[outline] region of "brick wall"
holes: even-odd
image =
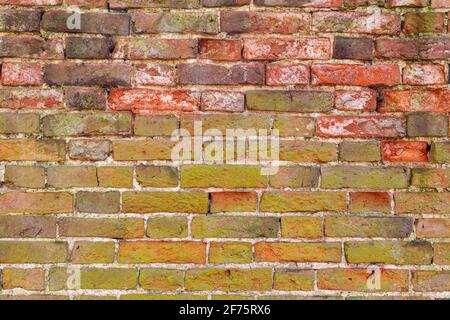
[[[449,69],[450,47],[449,0],[11,0],[0,0],[0,262],[1,280],[0,299],[23,298],[199,299],[258,298],[450,298],[450,215]],[[188,152],[182,160],[172,158],[177,143],[170,135],[178,129],[205,152],[210,142],[204,135],[196,137],[194,127],[200,121],[204,130],[250,129],[279,133],[279,171],[267,176],[260,173],[274,162],[243,159],[224,163],[203,154],[198,158]],[[81,13],[66,10],[69,5],[81,7]]]

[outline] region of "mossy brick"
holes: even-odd
[[[254,250],[255,258],[257,262],[317,262],[341,262],[341,243],[333,242],[326,243],[322,242],[295,243],[281,242],[259,242],[255,244]]]
[[[70,274],[73,274],[74,270],[69,269],[65,267],[57,267],[53,266],[49,268],[48,277],[48,287],[50,291],[58,291],[71,289],[77,289],[78,285],[77,281],[69,281]]]
[[[133,185],[133,168],[129,167],[121,166],[104,166],[100,167],[97,167],[97,176],[99,187],[114,188],[131,188]]]
[[[120,239],[139,238],[144,237],[144,220],[137,218],[75,218],[65,217],[59,219],[58,223],[59,227],[59,232],[61,236],[70,237],[96,237]]]
[[[9,192],[0,194],[0,213],[16,213],[39,214],[71,213],[73,209],[73,205],[72,194],[65,192]]]
[[[17,134],[15,133],[31,134],[38,133],[40,129],[40,122],[38,114],[30,113],[20,113],[22,114],[14,113],[0,113],[0,134]]]
[[[323,219],[320,217],[314,217],[292,216],[286,217],[281,217],[281,236],[284,238],[297,238],[318,239],[324,237],[323,228]]]
[[[420,292],[445,292],[450,290],[450,272],[445,270],[440,271],[413,271],[412,282],[413,290]]]
[[[192,233],[194,238],[277,238],[279,227],[279,218],[275,217],[260,217],[226,216],[208,216],[204,217],[194,217],[192,224]]]
[[[446,137],[448,134],[448,128],[449,118],[445,115],[432,114],[422,113],[412,113],[407,116],[407,135],[410,137]]]
[[[96,173],[96,168],[92,166],[55,166],[47,168],[47,183],[49,187],[56,188],[88,187],[97,187],[98,183]]]
[[[189,12],[170,12],[148,13],[137,12],[131,14],[134,33],[140,34],[151,33],[149,34],[162,33],[196,33],[215,34],[219,33],[219,18],[217,13],[211,12],[197,12],[193,13]]]
[[[71,262],[77,264],[84,264],[107,263],[113,263],[115,254],[115,243],[111,241],[105,242],[79,241],[74,242],[74,243],[71,255]]]
[[[40,32],[41,12],[37,10],[3,10],[0,14],[0,31],[5,32]]]
[[[253,192],[212,192],[210,198],[210,209],[211,213],[226,212],[256,212],[257,198],[257,194]]]
[[[184,283],[184,271],[175,269],[165,269],[154,268],[150,269],[141,269],[139,273],[139,281],[140,287],[146,290],[165,291],[172,291],[179,290],[183,289]]]
[[[412,173],[411,185],[416,187],[423,188],[450,188],[450,169],[442,168],[413,168]]]
[[[320,174],[320,169],[317,167],[309,167],[289,166],[284,167],[279,167],[277,173],[269,176],[270,186],[274,188],[297,188],[314,187],[318,187]]]
[[[119,245],[118,259],[120,263],[185,263],[204,264],[206,261],[206,244],[202,242],[184,241],[138,241],[128,242],[122,241]]]
[[[188,236],[188,222],[186,217],[154,217],[147,219],[147,226],[146,235],[150,238],[184,238]]]
[[[13,264],[28,264],[34,263],[38,264],[59,263],[63,263],[67,261],[68,255],[68,246],[66,242],[52,241],[0,241],[0,263]]]
[[[109,214],[118,213],[120,209],[120,193],[112,191],[106,192],[99,192],[81,191],[76,193],[76,207],[79,212],[92,213],[98,213]]]
[[[21,288],[27,290],[37,291],[41,291],[45,289],[44,285],[45,277],[44,270],[40,268],[27,269],[9,268],[4,268],[2,271],[2,285],[3,289],[10,289]]]
[[[101,88],[79,87],[69,87],[65,89],[65,99],[66,105],[70,108],[80,110],[88,110],[92,109],[97,110],[106,110],[106,94],[105,90]]]
[[[413,226],[414,222],[413,218],[407,217],[335,217],[327,216],[324,223],[325,236],[339,238],[337,237],[369,238],[373,238],[377,237],[382,238],[408,238],[413,232]]]
[[[187,271],[185,280],[187,289],[194,291],[224,291],[228,292],[241,291],[266,291],[272,289],[272,270],[267,268],[239,269],[229,269],[215,268],[213,269],[191,269]]]
[[[152,0],[148,1],[136,0],[110,0],[109,4],[111,8],[116,9],[141,8],[164,8],[185,9],[195,9],[200,7],[200,0]]]
[[[0,296],[0,300],[11,300],[20,301],[24,300],[43,301],[68,300],[71,298],[67,295],[55,294],[32,294],[30,295],[4,295]]]
[[[211,300],[253,300],[254,298],[253,296],[249,295],[230,294],[226,294],[222,295],[211,295]]]
[[[446,265],[450,264],[450,243],[446,242],[437,242],[433,243],[433,263],[439,265]]]
[[[75,295],[74,297],[73,295],[73,300],[89,301],[94,300],[117,300],[117,298],[116,296],[108,295]]]
[[[385,192],[350,192],[350,204],[349,208],[351,213],[390,213],[391,209],[391,201],[389,193]]]
[[[117,161],[125,161],[148,160],[172,160],[172,152],[177,143],[168,139],[162,139],[155,138],[151,139],[130,141],[132,140],[113,140],[113,158]]]
[[[381,156],[380,145],[378,142],[369,141],[365,142],[355,142],[343,141],[339,146],[339,157],[342,161],[353,162],[376,162],[381,160]]]
[[[357,291],[360,292],[407,292],[409,288],[409,274],[408,270],[398,270],[382,269],[380,270],[379,287],[368,285],[372,284],[373,271],[369,269],[364,269],[347,268],[343,269],[322,269],[318,270],[318,288],[325,290]]]
[[[168,39],[146,38],[122,38],[115,41],[115,50],[112,57],[118,58],[122,58],[136,60],[159,59],[163,60],[184,59],[195,58],[197,55],[197,39]]]
[[[110,156],[112,149],[112,143],[108,140],[70,140],[69,143],[69,157],[74,160],[87,161],[99,161],[106,160]]]
[[[136,166],[136,179],[139,184],[144,187],[162,188],[173,187],[178,187],[178,171],[176,167],[164,166],[141,166]]]
[[[337,148],[336,144],[329,142],[312,141],[290,140],[280,140],[280,146],[279,159],[282,161],[290,161],[298,163],[312,163],[321,163],[332,162],[337,160]]]
[[[249,5],[251,0],[203,0],[202,3],[204,7],[226,7],[230,6],[231,7]]]
[[[151,137],[156,136],[171,136],[177,130],[179,125],[179,121],[177,117],[173,115],[136,115],[134,123],[134,134],[138,136],[147,136]]]
[[[333,94],[331,92],[321,91],[300,91],[258,90],[251,90],[246,92],[246,105],[249,110],[258,111],[298,112],[306,113],[319,112],[328,112],[333,108],[334,100]]]
[[[427,33],[435,33],[444,32],[445,30],[444,22],[445,18],[445,14],[436,12],[408,12],[404,14],[405,19],[403,25],[403,32],[408,34]]]
[[[421,219],[416,219],[416,232],[417,238],[450,238],[450,219],[438,218],[426,218]]]
[[[0,238],[56,238],[56,218],[49,216],[26,216],[6,215],[2,215],[0,218]]]
[[[387,241],[380,240],[376,241],[345,242],[345,254],[348,263],[379,263],[393,265],[429,265],[432,261],[432,247],[430,243],[425,241]]]
[[[61,161],[65,160],[65,142],[62,140],[34,140],[14,139],[8,140],[0,139],[0,160],[5,161],[38,161],[42,162]]]
[[[306,270],[284,269],[276,269],[274,276],[274,289],[284,291],[310,291],[314,290],[314,282],[315,277],[314,270]]]
[[[394,195],[395,203],[395,212],[401,214],[405,213],[426,214],[450,214],[450,193],[446,192],[399,192]]]
[[[185,188],[206,188],[210,187],[223,188],[263,188],[267,186],[267,177],[261,174],[261,166],[237,165],[185,165],[181,167],[181,186]]]
[[[323,211],[342,212],[346,210],[346,194],[343,192],[322,192],[318,191],[314,192],[297,192],[291,191],[289,192],[264,192],[261,199],[260,208],[261,212],[318,212]]]
[[[332,167],[325,167],[321,169],[321,188],[331,188],[335,189],[340,188],[351,188],[394,189],[407,188],[409,184],[408,172],[407,169],[394,167],[384,168],[353,166],[336,166]]]
[[[143,213],[166,212],[195,213],[207,213],[209,204],[208,193],[202,192],[124,192],[122,195],[122,211],[126,213]]]
[[[106,269],[94,268],[82,268],[80,274],[80,281],[81,289],[134,289],[137,287],[138,277],[138,270],[134,268],[110,268]]]
[[[431,161],[437,163],[450,163],[450,142],[433,142],[431,146],[431,151],[430,153]]]
[[[43,167],[33,166],[25,166],[7,165],[5,168],[4,180],[6,185],[10,188],[44,188],[45,184],[45,170]]]
[[[78,59],[106,59],[110,58],[113,47],[113,43],[112,39],[108,38],[95,38],[73,37],[67,37],[65,40],[65,52],[67,58]]]
[[[185,294],[181,293],[173,294],[159,294],[155,293],[153,294],[149,293],[147,294],[124,294],[120,296],[120,300],[184,300],[182,301],[191,300],[208,300],[208,296],[206,295],[194,294]]]
[[[209,263],[217,264],[236,263],[252,263],[252,244],[248,242],[211,242],[209,249],[209,255],[208,259]]]
[[[131,133],[131,123],[132,119],[131,114],[122,112],[120,113],[71,113],[48,115],[43,118],[43,131],[45,136],[65,136],[110,135],[126,135]]]
[[[314,118],[285,115],[277,115],[273,121],[273,129],[279,130],[279,135],[282,137],[288,137],[292,136],[297,137],[310,137],[314,136],[315,130],[315,122]]]

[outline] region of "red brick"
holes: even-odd
[[[34,86],[42,84],[42,72],[41,65],[37,63],[7,63],[2,64],[2,84],[6,86]]]
[[[424,90],[420,90],[387,90],[383,91],[383,100],[378,109],[379,112],[450,112],[450,104],[447,102],[450,101],[450,90],[446,89]]]
[[[221,61],[239,61],[241,58],[241,51],[242,45],[240,40],[211,39],[199,39],[199,57],[202,59],[207,59]]]
[[[149,63],[145,64],[140,64],[135,66],[134,80],[137,85],[153,85],[168,86],[175,85],[176,81],[177,72],[175,67],[170,65],[164,64],[160,64]]]
[[[266,85],[285,85],[308,84],[309,82],[309,67],[305,65],[301,64],[269,64],[266,68]]]
[[[54,108],[61,108],[63,105],[63,95],[61,91],[56,89],[31,89],[19,88],[5,88],[0,90],[0,108],[22,109],[23,108],[33,109]]]
[[[366,138],[371,137],[399,137],[405,135],[405,124],[403,119],[394,117],[373,116],[359,117],[349,116],[333,117],[318,117],[317,122],[317,135],[324,137],[362,137]]]
[[[310,0],[305,2],[303,1],[281,0],[254,0],[254,4],[258,6],[266,6],[270,7],[274,6],[291,7],[302,7],[323,8],[336,8],[342,6],[342,0]]]
[[[383,161],[396,162],[428,162],[427,149],[427,144],[428,143],[424,142],[397,141],[393,142],[382,142],[382,155]]]
[[[432,85],[445,84],[445,69],[443,65],[437,64],[412,64],[406,66],[403,70],[403,84],[410,85]]]
[[[355,213],[372,213],[376,212],[385,213],[389,213],[391,210],[390,197],[389,193],[385,192],[350,192],[350,212]]]
[[[197,40],[191,39],[167,39],[145,38],[116,38],[115,45],[113,54],[113,58],[118,59],[131,59],[136,60],[159,59],[165,60],[193,58],[197,56]]]
[[[336,109],[346,111],[364,112],[368,112],[375,111],[377,106],[377,95],[376,91],[372,90],[340,90],[336,91],[335,102]]]
[[[312,83],[320,85],[342,85],[365,86],[391,86],[400,84],[400,69],[398,65],[394,64],[357,65],[351,64],[334,65],[328,64],[321,65],[313,65],[311,69]]]

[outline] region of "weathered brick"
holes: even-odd
[[[0,213],[18,213],[41,214],[47,214],[68,213],[72,212],[72,196],[70,193],[62,192],[9,192],[0,194]]]
[[[400,137],[405,134],[405,124],[403,119],[396,117],[374,116],[365,116],[363,117],[349,116],[331,117],[321,116],[317,118],[317,135],[324,137],[330,137],[373,138],[389,138]]]
[[[41,14],[39,11],[29,10],[3,10],[0,14],[0,31],[5,32],[40,32],[40,26]]]
[[[72,263],[79,264],[105,263],[112,263],[114,260],[115,250],[115,246],[114,242],[102,242],[80,241],[76,241],[74,244],[71,255],[71,259]]]
[[[163,166],[137,166],[136,169],[136,179],[139,184],[144,187],[154,187],[158,188],[167,187],[174,187],[178,186],[178,173],[177,169],[173,167]]]
[[[339,156],[341,160],[351,162],[376,162],[381,160],[381,156],[380,145],[378,142],[355,142],[343,141],[339,146]]]
[[[196,263],[200,264],[206,262],[206,244],[201,242],[176,242],[150,241],[128,242],[121,241],[119,245],[119,254],[118,258],[120,263]]]
[[[450,143],[446,142],[433,142],[431,146],[431,148],[430,157],[433,162],[440,163],[446,163],[450,162]]]
[[[45,184],[45,169],[41,167],[27,166],[19,166],[7,165],[5,168],[5,172],[4,176],[5,184],[10,188],[44,188]]]
[[[245,107],[245,97],[244,93],[239,92],[227,91],[203,91],[201,98],[201,107],[202,111],[212,111],[235,112],[240,112],[244,111]]]
[[[310,137],[314,136],[315,130],[315,119],[310,117],[301,117],[292,115],[277,115],[273,121],[273,129],[277,129],[280,137],[289,137],[293,136],[304,137]]]
[[[226,212],[255,212],[257,203],[257,194],[253,192],[212,192],[210,198],[210,209],[211,213]]]
[[[0,107],[3,108],[20,109],[24,108],[31,109],[56,108],[61,108],[63,104],[63,97],[62,93],[58,90],[50,89],[46,89],[4,88],[0,90]]]
[[[151,238],[183,238],[188,236],[188,223],[186,217],[154,217],[147,220],[147,228],[146,235]]]
[[[160,64],[148,63],[146,64],[139,64],[135,66],[136,69],[133,77],[137,85],[159,85],[163,86],[165,85],[170,86],[176,84],[177,72],[176,67],[166,64]]]
[[[67,58],[82,59],[106,59],[110,58],[113,48],[113,43],[112,39],[108,38],[95,38],[73,37],[67,37],[65,40],[65,52]]]
[[[450,90],[442,89],[436,89],[434,90],[387,90],[383,91],[383,100],[378,109],[379,112],[449,112],[450,108],[449,104],[447,103],[450,96]]]
[[[370,90],[340,90],[336,91],[335,103],[336,109],[340,110],[349,111],[363,112],[368,111],[375,111],[377,106],[377,95],[376,91],[368,89]]]
[[[153,115],[145,116],[137,115],[134,120],[134,134],[138,136],[151,136],[149,137],[158,136],[170,136],[177,130],[179,125],[179,121],[177,117],[173,115]]]
[[[87,187],[96,187],[98,184],[96,174],[96,168],[91,166],[55,166],[47,169],[47,182],[50,187],[57,188]]]
[[[450,45],[450,40],[444,37],[432,38],[422,37],[419,39],[380,39],[376,40],[376,57],[381,58],[408,59],[423,59],[427,60],[438,59],[446,59],[448,55],[447,51]]]
[[[314,278],[315,278],[313,270],[301,270],[291,269],[293,270],[285,269],[276,269],[274,277],[274,290],[291,291],[307,291],[314,290]]]
[[[16,139],[6,140],[2,139],[0,142],[0,160],[7,161],[62,161],[65,157],[65,142],[61,140],[32,140]]]
[[[2,272],[2,288],[7,289],[22,288],[28,290],[34,290],[39,291],[44,290],[44,281],[45,277],[44,270],[39,268],[27,269],[5,268]]]
[[[381,148],[383,161],[396,162],[428,162],[427,147],[427,142],[405,141],[390,141],[388,142],[382,142]]]
[[[75,25],[72,26],[68,21],[73,12],[58,10],[45,12],[42,18],[41,27],[43,30],[53,32],[76,33],[104,34],[107,35],[128,35],[129,33],[130,18],[128,14],[121,13],[85,12],[80,14],[80,22],[79,26]]]
[[[107,0],[68,0],[68,2],[67,2],[69,6],[77,6],[81,8],[105,8],[107,4]]]
[[[20,133],[29,134],[38,133],[40,129],[39,115],[31,113],[24,113],[20,114],[16,113],[0,113],[0,134],[13,134]]]
[[[114,86],[129,86],[131,83],[131,75],[132,71],[130,65],[117,63],[113,64],[98,63],[94,64],[84,63],[62,62],[63,63],[50,64],[46,66],[45,73],[45,80],[48,85],[78,85],[111,87]]]
[[[121,239],[136,238],[140,238],[144,236],[144,220],[136,218],[61,218],[58,222],[60,235],[68,237],[97,237]]]
[[[239,61],[241,58],[241,53],[242,47],[241,40],[223,39],[200,39],[198,44],[199,48],[199,57],[202,59],[207,59],[221,61]]]
[[[111,191],[109,192],[82,192],[84,191],[76,193],[76,207],[79,212],[96,213],[103,213],[107,214],[118,213],[120,209],[120,193]]]
[[[251,84],[255,85],[264,83],[264,65],[259,63],[242,63],[229,66],[196,63],[198,64],[182,64],[178,66],[179,74],[179,84],[192,84],[207,85],[211,84],[222,85],[238,85]]]
[[[221,12],[220,29],[222,32],[233,33],[268,33],[272,34],[277,33],[281,34],[304,33],[309,31],[311,20],[311,16],[307,13],[279,13],[263,12],[241,11],[226,11]]]
[[[433,263],[437,264],[438,265],[448,265],[450,262],[450,243],[443,242],[441,243],[433,243]]]
[[[445,70],[443,65],[437,64],[408,64],[403,70],[403,84],[410,85],[432,85],[445,84]]]
[[[186,289],[194,291],[203,291],[207,290],[216,291],[264,291],[272,289],[272,269],[219,269],[213,268],[215,269],[191,269],[186,272]]]
[[[329,38],[316,38],[294,39],[270,38],[245,38],[243,54],[244,58],[250,60],[269,60],[292,59],[306,59],[325,60],[331,58],[331,44]]]
[[[354,188],[387,189],[405,188],[409,186],[408,171],[403,168],[394,168],[396,167],[383,168],[355,166],[335,166],[331,167],[323,167],[321,170],[321,188]]]
[[[305,2],[303,1],[281,0],[255,0],[254,3],[258,6],[266,6],[270,7],[274,6],[291,7],[304,7],[329,8],[340,7],[342,4],[342,0],[310,0]]]
[[[391,86],[400,84],[400,78],[401,78],[399,65],[393,64],[377,64],[366,66],[368,65],[342,64],[316,64],[311,67],[311,76],[313,84],[322,85],[342,85],[365,86]]]
[[[320,169],[315,167],[305,167],[289,166],[287,167],[280,167],[277,173],[270,176],[270,186],[274,188],[295,188],[314,187],[318,187],[320,174]]]
[[[133,170],[131,167],[117,166],[111,167],[97,167],[97,176],[99,187],[114,188],[131,188],[133,184]]]
[[[279,226],[279,219],[275,217],[251,217],[231,216],[227,217],[223,216],[210,216],[206,217],[195,217],[192,222],[192,232],[194,238],[273,238],[277,237]]]
[[[110,155],[112,150],[112,145],[110,141],[106,140],[71,140],[69,143],[69,156],[71,159],[85,161],[99,161],[107,159]]]
[[[24,36],[6,35],[4,36],[0,36],[0,43],[2,43],[2,46],[0,46],[0,57],[7,57],[30,58],[39,58],[42,53],[43,39],[37,37],[31,36]]]
[[[216,166],[210,165],[186,165],[181,167],[181,186],[185,188],[205,188],[209,187],[226,188],[264,188],[267,184],[267,177],[261,174],[261,166],[225,165]]]
[[[450,238],[450,219],[427,218],[428,219],[418,219],[416,222],[416,232],[418,238]]]
[[[303,64],[270,64],[266,66],[266,85],[288,85],[309,84],[309,67]]]
[[[62,263],[66,262],[68,254],[67,243],[65,242],[54,241],[50,242],[44,241],[0,241],[0,263],[13,264],[40,263]]]
[[[208,7],[213,7],[232,6],[241,6],[250,4],[250,1],[252,0],[203,0],[202,2],[203,6]]]
[[[230,263],[251,263],[252,259],[252,244],[244,242],[211,242],[209,250],[209,256],[208,261],[215,264]]]
[[[446,192],[442,193],[424,192],[400,192],[395,194],[395,213],[405,213],[428,214],[450,214],[450,193]]]
[[[372,39],[368,38],[355,38],[335,37],[334,44],[333,59],[343,59],[366,60],[372,60],[374,52],[374,44]]]
[[[297,263],[306,262],[341,262],[341,243],[326,243],[312,242],[308,243],[260,242],[255,244],[255,259],[259,262],[299,262]]]
[[[150,39],[142,38],[120,38],[115,41],[115,48],[113,54],[113,58],[121,58],[137,60],[158,59],[166,60],[195,58],[197,55],[197,41],[193,39],[162,39],[148,38]]]
[[[141,288],[148,290],[167,291],[171,291],[178,290],[183,288],[184,278],[184,270],[168,269],[141,269],[139,275],[139,283]]]
[[[298,238],[319,239],[323,237],[323,219],[319,217],[281,217],[281,234],[283,238]]]
[[[191,13],[187,12],[171,12],[147,13],[137,12],[131,14],[131,17],[133,25],[133,31],[138,34],[143,33],[198,33],[217,34],[219,31],[219,19],[217,13],[208,12],[204,13],[200,12]]]
[[[389,193],[385,192],[350,192],[350,204],[349,208],[351,213],[372,213],[376,212],[383,213],[390,213],[391,209],[391,202]]]
[[[420,241],[407,242],[405,241],[370,241],[368,242],[363,241],[359,242],[345,242],[345,252],[348,263],[377,263],[401,265],[424,265],[431,264],[432,256],[432,248],[430,242]]]
[[[428,137],[439,136],[446,137],[448,133],[449,122],[449,118],[444,115],[435,114],[419,113],[416,113],[407,115],[407,135],[411,137]]]
[[[208,213],[208,193],[202,192],[124,192],[122,196],[123,200],[122,208],[123,212],[130,213],[141,213],[164,212],[200,213]]]
[[[450,271],[414,271],[412,279],[413,290],[421,292],[435,292],[446,291],[450,290]]]
[[[133,268],[126,269],[124,268],[110,268],[106,269],[94,268],[82,268],[80,275],[80,285],[82,289],[134,289],[137,287],[138,277],[138,270]]]
[[[0,217],[0,238],[51,238],[56,236],[56,219],[53,217],[29,216],[11,216],[5,215]]]
[[[268,111],[291,112],[326,112],[331,110],[333,106],[333,95],[331,92],[321,91],[300,91],[256,90],[246,91],[246,105],[249,110],[258,111]]]
[[[103,89],[95,88],[90,88],[70,87],[65,89],[65,101],[67,106],[71,108],[83,110],[87,109],[106,110],[106,100],[105,93]]]
[[[373,238],[377,237],[384,238],[407,238],[413,233],[413,219],[408,217],[325,217],[324,229],[326,237],[337,237]]]
[[[342,290],[349,291],[372,292],[380,291],[385,292],[408,292],[409,274],[408,270],[395,270],[381,269],[379,275],[380,287],[370,286],[374,280],[371,279],[374,275],[371,270],[363,269],[322,269],[318,271],[318,288],[326,290]]]
[[[183,90],[167,90],[165,91],[149,89],[114,89],[110,91],[109,102],[111,110],[130,110],[136,113],[151,113],[155,111],[168,111],[172,110],[177,111],[192,111],[197,110],[200,103],[200,96],[194,92]]]
[[[426,7],[428,2],[429,1],[423,0],[388,0],[387,2],[387,6],[391,8],[396,7]]]
[[[35,86],[42,85],[43,81],[42,74],[42,66],[38,63],[23,63],[7,62],[2,64],[1,72],[2,78],[2,84],[5,86]]]
[[[261,212],[308,212],[331,211],[340,212],[346,210],[346,201],[345,193],[341,192],[292,192],[264,192],[261,199],[260,208]]]
[[[448,8],[450,7],[450,3],[449,5],[448,0],[432,0],[431,3],[431,7],[434,8]]]
[[[405,19],[403,25],[403,32],[408,34],[415,33],[435,33],[444,32],[444,24],[445,16],[443,13],[429,12],[408,12],[404,14]]]
[[[172,151],[176,144],[176,143],[168,139],[155,139],[139,140],[134,141],[126,140],[113,140],[113,158],[118,161],[148,160],[172,160]]]
[[[120,300],[184,300],[182,301],[191,300],[208,300],[208,296],[206,295],[192,294],[186,294],[179,293],[175,294],[124,294],[120,296]]]

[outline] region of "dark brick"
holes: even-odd
[[[103,89],[91,88],[66,88],[65,95],[66,105],[71,108],[80,109],[91,109],[104,110],[106,107],[106,100],[105,93]]]
[[[35,32],[40,30],[41,12],[39,11],[33,11],[29,10],[25,11],[19,10],[5,10],[0,12],[0,31],[12,32]]]
[[[373,59],[374,45],[373,40],[369,38],[346,38],[336,37],[334,44],[334,49],[333,58],[338,59],[348,59],[365,60],[369,60]]]
[[[113,43],[112,39],[108,38],[91,38],[71,37],[67,37],[66,40],[66,58],[91,59],[106,59],[110,58],[113,48]]]

